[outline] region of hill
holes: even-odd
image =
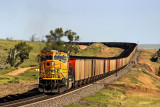
[[[73,56],[88,56],[103,57],[116,57],[120,55],[124,50],[120,48],[110,47],[103,45],[105,44],[99,43],[94,43],[90,45],[91,46],[80,45],[80,49],[78,53],[74,54],[76,53],[72,53]]]
[[[34,48],[32,50],[31,52],[29,57],[30,57],[29,59],[24,61],[24,63],[19,66],[21,67],[26,67],[34,65],[35,65],[39,64],[36,62],[37,55],[40,54],[41,49],[44,48],[45,44],[46,43],[38,42],[32,42],[26,41],[26,43],[30,45],[30,46]],[[2,67],[6,60],[8,55],[8,53],[10,50],[10,49],[14,47],[14,45],[20,42],[21,42],[23,41],[9,40],[0,40],[0,54],[1,52],[0,57],[0,67]]]

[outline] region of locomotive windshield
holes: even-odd
[[[66,56],[54,56],[54,60],[58,60],[64,62],[68,61],[67,60]]]
[[[50,56],[46,56],[42,55],[41,57],[41,61],[52,60],[52,56],[48,55]]]

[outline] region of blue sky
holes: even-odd
[[[80,41],[89,42],[87,41],[94,42],[135,42],[135,43],[139,42],[140,44],[145,43],[151,43],[160,44],[160,0],[0,0],[0,38],[4,39],[8,37],[12,37],[17,40],[28,40],[34,33],[38,37],[43,37],[48,34],[50,30],[53,30],[58,27],[62,27],[65,30],[70,29],[76,32],[80,37]]]

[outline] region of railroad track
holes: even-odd
[[[61,94],[40,94],[31,97],[25,98],[18,100],[2,103],[1,102],[0,106],[8,107],[23,106],[29,107],[32,106],[34,107],[39,106],[43,107],[44,106],[55,106],[53,107],[64,106],[73,103],[77,101],[83,97],[87,96],[94,93],[99,90],[103,88],[104,84],[107,84],[112,82],[120,78],[125,74],[132,68],[136,61],[139,54],[139,51],[137,51],[128,65],[124,68],[119,71],[109,75],[89,84],[81,86],[77,88],[74,88]],[[92,92],[87,92],[86,95],[83,95],[86,91],[88,89],[91,91],[93,91],[95,87],[96,91]]]

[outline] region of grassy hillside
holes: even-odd
[[[33,46],[33,48],[30,54],[29,59],[24,61],[24,63],[19,66],[22,67],[27,67],[32,65],[36,65],[38,64],[35,59],[36,59],[37,55],[40,54],[41,49],[44,48],[45,44],[46,43],[36,42],[29,42],[29,41],[25,43],[29,44],[32,48]],[[0,57],[0,66],[2,66],[6,60],[8,55],[7,51],[8,53],[11,47],[12,48],[13,48],[15,44],[19,43],[20,42],[22,41],[7,40],[0,40],[0,54],[1,52]]]
[[[76,53],[72,53],[73,56],[90,56],[105,57],[115,57],[120,55],[123,51],[123,49],[119,48],[112,47],[108,47],[103,44],[99,43],[94,43],[89,46],[80,46],[80,48],[79,52],[75,54]]]
[[[130,72],[119,80],[112,83],[108,85],[106,84],[104,89],[103,89],[95,94],[87,97],[85,97],[75,104],[72,104],[67,107],[71,107],[84,106],[91,107],[99,107],[97,106],[106,107],[104,106],[113,107],[121,106],[128,107],[141,107],[160,106],[160,78],[158,75],[157,77],[158,68],[160,65],[160,64],[155,62],[151,62],[150,59],[151,55],[156,51],[153,50],[141,50],[141,51],[140,55],[138,59],[138,63],[132,68]]]
[[[18,69],[16,68],[10,68],[8,69],[0,69],[0,83],[18,83],[22,81],[37,81],[38,79],[38,72],[32,70],[28,70],[25,72],[21,74],[20,74],[17,76],[3,75],[6,74],[12,71]],[[23,64],[20,65],[20,67],[27,67],[35,65],[38,65],[38,62],[36,60],[38,54],[40,54],[41,49],[44,48],[45,44],[46,43],[34,42],[28,42],[30,41],[26,42],[28,44],[33,48],[30,54],[29,59],[25,60]],[[14,47],[14,45],[20,42],[23,42],[21,41],[5,40],[0,40],[0,67],[4,67],[3,66],[7,58],[9,50]]]

